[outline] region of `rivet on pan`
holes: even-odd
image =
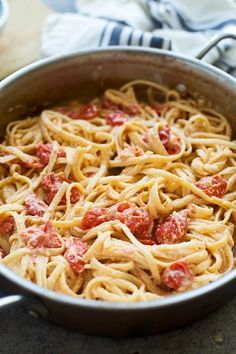
[[[30,310],[28,311],[29,315],[33,316],[35,318],[40,318],[41,317],[39,313],[38,313],[34,310]]]

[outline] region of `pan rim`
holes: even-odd
[[[208,295],[216,290],[221,288],[232,281],[236,280],[236,267],[218,279],[210,283],[188,291],[173,295],[170,295],[161,299],[147,301],[131,302],[114,302],[84,299],[62,294],[55,291],[44,288],[20,276],[0,263],[0,275],[9,280],[13,284],[30,293],[27,297],[28,299],[31,295],[33,299],[35,296],[45,300],[50,300],[59,304],[65,304],[88,309],[114,311],[138,311],[169,307],[176,305],[180,305],[188,301],[196,300],[204,295]],[[22,295],[21,293],[13,292],[17,295]]]
[[[4,266],[0,264],[0,275],[8,279],[11,283],[16,285],[36,296],[40,296],[42,299],[49,300],[62,304],[81,307],[94,310],[121,311],[139,311],[168,307],[186,302],[200,297],[210,293],[222,287],[236,279],[236,269],[231,270],[226,274],[215,281],[192,290],[160,299],[148,301],[142,301],[133,303],[127,302],[115,302],[91,300],[78,298],[58,293],[54,291],[43,288],[23,278]],[[39,60],[24,67],[18,70],[0,82],[0,100],[1,98],[1,90],[15,83],[20,78],[32,72],[42,69],[47,66],[53,65],[57,63],[62,63],[83,56],[94,55],[108,53],[121,52],[141,54],[150,54],[164,56],[182,61],[191,67],[195,67],[206,70],[214,76],[224,79],[227,85],[231,90],[236,89],[236,81],[233,77],[219,69],[197,59],[188,57],[170,52],[166,50],[162,50],[153,48],[143,48],[131,46],[112,46],[105,48],[99,48],[81,51],[68,54],[55,56]]]

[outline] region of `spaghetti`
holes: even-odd
[[[157,299],[172,294],[192,289],[216,280],[234,267],[234,224],[236,220],[236,143],[231,140],[231,129],[226,117],[204,105],[202,100],[168,89],[153,82],[139,80],[128,83],[119,90],[107,89],[103,96],[86,105],[73,100],[64,106],[42,111],[40,116],[12,122],[7,127],[5,139],[0,146],[0,248],[1,263],[23,277],[43,287],[65,294],[88,299],[127,302]]]

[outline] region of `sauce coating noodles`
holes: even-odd
[[[12,122],[7,126],[5,139],[0,147],[0,262],[21,276],[43,287],[68,295],[91,299],[124,302],[150,300],[201,286],[217,279],[234,267],[234,224],[236,220],[236,144],[231,139],[231,128],[226,118],[219,113],[202,105],[201,101],[188,96],[182,97],[178,91],[168,89],[153,82],[137,80],[126,84],[119,90],[107,89],[103,96],[86,105],[73,101],[64,106],[42,111],[39,116]],[[146,99],[139,99],[138,88],[145,90]]]

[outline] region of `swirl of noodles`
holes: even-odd
[[[236,143],[231,139],[232,131],[226,117],[210,108],[204,101],[189,93],[182,95],[178,90],[171,90],[153,82],[138,80],[126,84],[118,90],[108,89],[103,95],[87,105],[72,101],[63,106],[42,111],[40,115],[13,122],[7,126],[5,138],[0,147],[0,262],[21,276],[43,287],[72,296],[91,299],[123,302],[144,301],[162,298],[170,294],[195,288],[216,280],[234,267],[234,225],[236,221]],[[147,222],[145,227],[136,223]]]

